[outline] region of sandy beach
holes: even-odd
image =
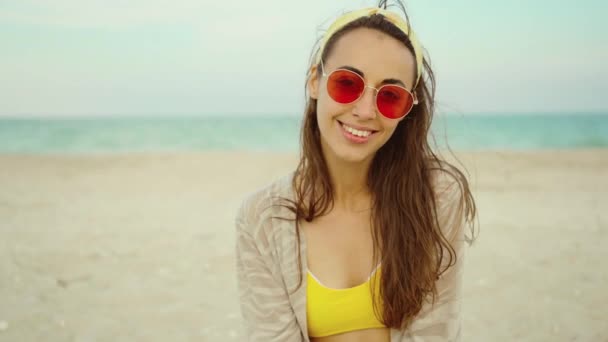
[[[243,341],[235,282],[233,217],[243,196],[295,168],[296,155],[271,153],[205,152],[188,154],[153,154],[90,156],[48,156],[0,155],[0,341]],[[474,245],[468,249],[465,268],[464,341],[608,341],[608,247],[608,149],[529,152],[457,152],[468,169],[478,206],[480,235]]]

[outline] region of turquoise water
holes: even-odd
[[[192,117],[156,118],[152,117],[66,119],[0,119],[0,153],[68,154],[167,151],[231,150],[283,151],[298,151],[300,118],[294,117],[259,116],[255,117],[219,117]],[[608,114],[580,114],[553,114],[445,115],[436,117],[433,127],[439,146],[444,148],[446,135],[451,148],[473,150],[507,150],[562,149],[608,147]]]

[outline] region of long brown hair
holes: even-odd
[[[380,253],[382,265],[380,292],[383,304],[383,311],[380,318],[387,327],[400,329],[408,326],[421,309],[426,296],[432,293],[433,303],[437,294],[436,281],[441,274],[456,263],[456,253],[440,230],[437,212],[437,201],[433,186],[433,173],[437,171],[444,172],[452,177],[460,188],[463,221],[470,224],[472,236],[466,240],[471,244],[475,237],[473,221],[476,215],[476,208],[466,177],[458,168],[441,158],[439,154],[432,150],[427,140],[429,135],[434,111],[435,79],[427,57],[425,56],[423,76],[415,90],[419,103],[398,125],[389,140],[376,152],[367,176],[367,183],[372,195],[371,221],[373,244],[373,260],[377,260],[377,253]],[[283,202],[279,204],[294,213],[298,249],[298,260],[301,270],[300,231],[300,220],[311,221],[330,212],[334,205],[333,190],[328,169],[321,147],[320,133],[317,121],[317,100],[308,96],[301,129],[301,144],[300,159],[293,178],[294,199],[282,198]],[[387,34],[402,42],[414,55],[414,50],[408,36],[381,15],[377,14],[353,21],[334,34],[328,41],[321,57],[324,61],[331,54],[335,44],[344,34],[357,28],[371,28]],[[310,80],[318,47],[312,55],[306,83]],[[445,250],[449,252],[450,262],[445,268],[440,269]],[[378,314],[378,300],[373,296],[374,308]],[[301,273],[296,290],[301,286],[303,277]],[[381,0],[378,6],[386,8],[386,1]],[[407,16],[404,6],[398,2],[403,12]],[[317,73],[321,75],[321,66],[317,65]]]

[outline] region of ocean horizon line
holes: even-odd
[[[182,151],[205,150],[244,150],[293,151],[298,149],[302,121],[301,116],[264,114],[239,116],[234,115],[194,116],[179,115],[167,116],[119,116],[55,118],[20,118],[14,119],[0,118],[0,152],[56,152],[63,153],[101,151]],[[530,114],[459,114],[434,116],[428,141],[434,136],[439,147],[447,145],[455,149],[490,150],[519,150],[608,147],[608,113],[598,114],[580,113],[556,114],[534,112]]]

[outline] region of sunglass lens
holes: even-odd
[[[332,72],[328,79],[327,87],[328,93],[336,102],[345,104],[353,102],[359,98],[365,86],[363,81],[360,76],[353,72],[345,70],[337,70]]]
[[[396,119],[406,115],[411,109],[413,105],[413,98],[411,94],[404,89],[398,86],[384,85],[378,92],[376,101],[379,112],[387,118]]]

